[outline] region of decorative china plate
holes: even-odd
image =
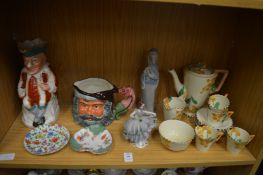
[[[229,117],[228,117],[222,122],[212,122],[208,119],[211,114],[208,109],[209,108],[204,107],[204,108],[199,109],[196,114],[198,122],[203,125],[207,125],[212,127],[216,129],[224,131],[232,127],[233,126],[233,122],[231,118]]]
[[[70,141],[70,145],[73,150],[80,152],[90,152],[94,154],[103,154],[107,152],[111,149],[112,143],[112,137],[109,131],[101,124],[97,124],[95,125],[91,125],[85,128],[80,129],[79,131],[74,134]]]
[[[37,155],[42,155],[51,154],[56,152],[62,149],[68,142],[70,138],[70,136],[69,132],[66,128],[61,125],[56,124],[54,125],[42,125],[38,127],[35,128],[26,134],[24,141],[24,146],[26,150],[32,154]]]

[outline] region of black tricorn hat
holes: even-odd
[[[33,40],[27,40],[23,42],[18,42],[18,44],[17,45],[19,50],[24,56],[29,57],[45,52],[47,44],[47,42],[40,39],[41,38],[37,38]]]

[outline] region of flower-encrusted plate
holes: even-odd
[[[24,146],[26,150],[32,154],[37,155],[42,155],[51,154],[56,152],[62,149],[68,142],[70,138],[70,136],[69,132],[66,128],[61,125],[56,124],[54,125],[42,125],[38,127],[35,128],[26,134],[24,141]]]

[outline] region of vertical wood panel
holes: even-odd
[[[233,52],[233,56],[230,61],[229,65],[231,69],[229,78],[225,88],[225,92],[228,92],[231,103],[231,110],[235,111],[233,117],[235,125],[245,129],[250,133],[256,135],[253,141],[248,146],[248,147],[252,154],[256,157],[258,162],[253,169],[251,175],[255,173],[255,170],[262,160],[262,154],[261,154],[263,146],[263,129],[262,125],[263,121],[263,81],[263,37],[262,33],[263,29],[263,12],[258,11],[245,11],[240,15],[236,39],[236,46]],[[247,166],[243,167],[236,167],[224,168],[224,171],[230,174],[247,175],[252,168],[252,166]],[[212,174],[220,174],[222,168],[215,168]]]
[[[147,63],[146,55],[149,48],[156,47],[160,53],[159,61],[161,77],[160,84],[157,95],[159,101],[167,95],[175,95],[172,85],[172,80],[166,71],[172,67],[182,70],[183,66],[187,64],[200,61],[211,65],[215,67],[225,68],[227,65],[227,58],[231,47],[234,34],[236,15],[236,10],[213,7],[198,7],[190,5],[162,4],[144,2],[122,1],[88,1],[79,0],[75,1],[31,1],[24,4],[20,2],[14,21],[14,30],[17,35],[18,39],[23,39],[32,38],[39,36],[49,41],[48,53],[49,61],[59,79],[59,101],[65,103],[71,103],[72,93],[72,83],[80,79],[97,76],[106,78],[119,86],[129,84],[135,87],[137,96],[140,92],[139,77]]]
[[[15,119],[18,114],[20,110],[19,102],[16,91],[16,84],[18,72],[16,71],[18,62],[15,53],[16,53],[14,44],[11,39],[12,39],[11,30],[8,16],[10,12],[6,9],[9,7],[8,4],[2,4],[0,11],[0,25],[1,23],[0,32],[0,107],[0,140],[1,140]]]
[[[0,25],[1,23],[0,32],[0,107],[0,141],[2,139],[10,127],[13,123],[21,109],[18,98],[17,94],[16,89],[17,80],[19,75],[18,66],[20,62],[17,58],[15,44],[12,40],[11,28],[10,27],[9,8],[9,4],[2,4],[0,11]],[[21,170],[0,169],[0,175],[16,175],[23,174]]]

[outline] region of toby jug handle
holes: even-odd
[[[135,102],[135,94],[133,88],[132,88],[128,86],[123,86],[125,87],[118,88],[118,93],[122,95],[123,97],[121,101],[117,103],[115,107],[114,106],[113,114],[115,119],[119,119],[121,115],[122,115],[128,111],[129,108],[130,110],[133,106]]]

